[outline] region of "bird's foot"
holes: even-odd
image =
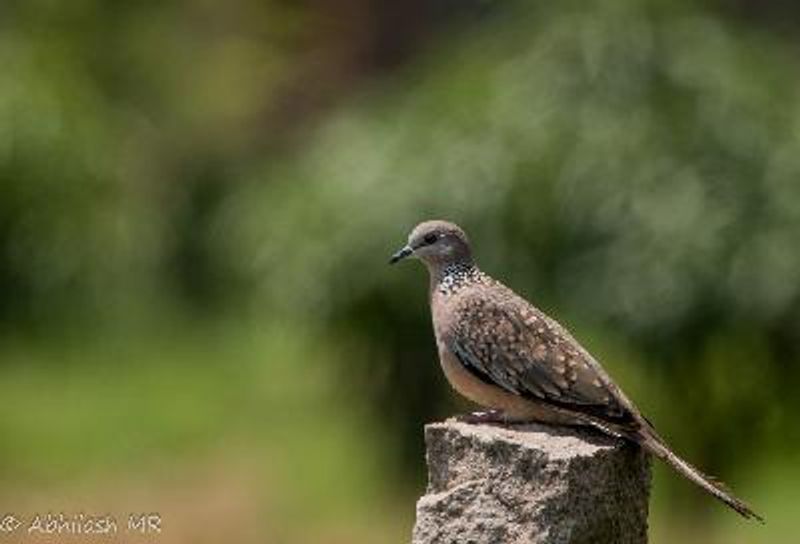
[[[456,416],[456,420],[460,422],[473,424],[486,423],[506,423],[507,419],[502,411],[493,409],[481,412],[474,412],[467,414]]]

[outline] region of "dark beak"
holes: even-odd
[[[413,254],[412,248],[408,246],[405,246],[394,254],[389,261],[389,264],[394,264],[401,260],[406,258]]]

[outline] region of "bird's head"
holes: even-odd
[[[390,263],[393,264],[408,257],[418,258],[430,267],[442,267],[450,264],[471,263],[472,259],[469,241],[464,231],[454,223],[440,220],[430,220],[418,224],[409,235],[407,244],[391,257]]]

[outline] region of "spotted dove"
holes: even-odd
[[[422,222],[413,229],[406,245],[391,258],[391,264],[412,256],[426,264],[430,277],[430,303],[440,362],[445,375],[456,391],[490,411],[470,417],[471,421],[536,422],[553,424],[591,426],[604,433],[635,443],[670,465],[678,472],[746,518],[763,519],[719,482],[707,476],[674,453],[653,427],[598,363],[573,337],[565,328],[501,283],[482,272],[475,264],[466,233],[455,224],[439,220]]]

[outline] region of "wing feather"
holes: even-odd
[[[634,416],[616,396],[615,388],[600,366],[586,354],[563,328],[521,299],[515,298],[498,301],[476,296],[467,298],[458,306],[459,318],[449,347],[463,365],[481,380],[523,397],[625,427],[636,422]]]

